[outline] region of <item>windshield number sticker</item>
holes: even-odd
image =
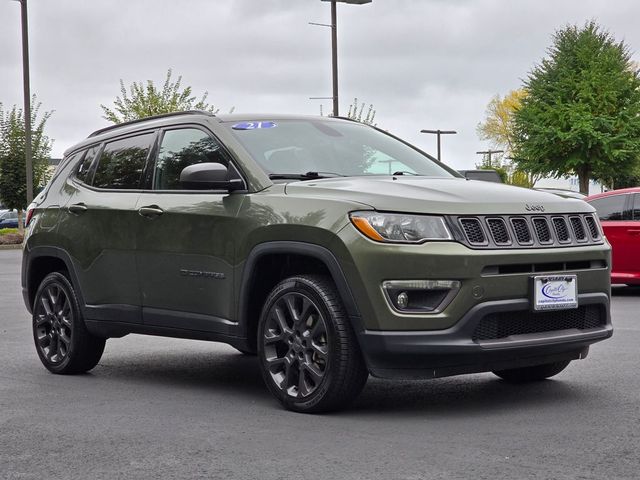
[[[266,121],[262,121],[260,122],[244,122],[233,125],[231,129],[238,130],[249,130],[258,129],[273,128],[277,126],[276,122]]]

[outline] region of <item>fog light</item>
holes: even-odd
[[[402,313],[439,313],[451,302],[459,290],[461,285],[460,281],[452,280],[395,280],[393,281],[385,281],[382,285],[383,291],[388,302],[395,311]]]
[[[402,309],[406,309],[408,306],[409,302],[409,298],[406,292],[401,292],[397,297],[397,302],[398,306]]]

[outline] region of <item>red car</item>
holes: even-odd
[[[612,283],[621,283],[631,285],[640,285],[640,187],[630,188],[610,191],[603,193],[589,196],[585,200],[597,210],[605,235],[612,247],[612,270],[611,279]]]

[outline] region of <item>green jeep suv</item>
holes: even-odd
[[[358,395],[370,375],[391,378],[430,378],[489,371],[510,382],[541,380],[561,372],[572,360],[586,357],[590,344],[612,336],[609,308],[610,251],[592,207],[585,202],[515,187],[468,180],[418,149],[381,130],[348,119],[274,115],[213,115],[202,112],[178,112],[105,128],[69,149],[50,183],[28,208],[22,272],[25,305],[32,312],[35,347],[43,365],[55,374],[87,372],[99,363],[107,338],[136,333],[224,342],[247,354],[256,354],[267,387],[286,408],[307,413],[341,408]]]

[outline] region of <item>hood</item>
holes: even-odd
[[[440,178],[397,176],[374,177],[344,177],[288,183],[286,187],[286,195],[348,200],[368,205],[374,209],[381,211],[462,215],[473,214],[520,214],[593,212],[593,208],[585,202],[577,199],[563,198],[557,195],[508,185],[457,178]]]

